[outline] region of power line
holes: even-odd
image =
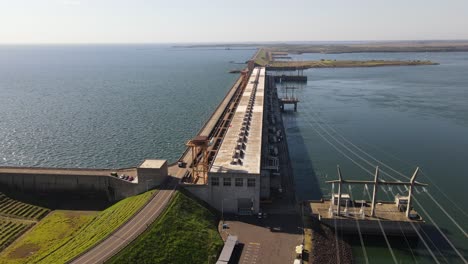
[[[396,173],[401,176],[409,179],[409,177],[398,171],[394,169],[390,166],[371,155],[358,146],[356,145],[345,137],[334,128],[326,122],[323,121],[317,114],[313,113],[317,118],[317,119],[323,123],[333,131],[337,135],[342,138],[342,139],[373,160],[381,164],[385,167],[386,167],[395,173]],[[421,170],[421,172],[429,181],[440,193],[444,195],[447,200],[449,201],[459,210],[466,216],[468,216],[468,213],[463,210],[440,189],[437,184],[436,184],[425,174]],[[405,161],[393,155],[392,156],[408,165],[412,165]],[[445,211],[438,203],[437,204],[441,209]],[[463,230],[461,231],[467,236],[466,232]],[[450,217],[453,221],[454,222],[453,218]],[[457,222],[456,224],[458,226],[459,226]]]
[[[339,144],[341,145],[356,156],[362,160],[366,163],[372,166],[374,165],[358,154],[356,153],[344,144],[337,139],[330,133],[321,125],[317,121],[314,117],[310,116],[319,127],[333,139]],[[464,230],[458,223],[432,196],[430,196],[435,203],[465,236],[466,237],[468,237],[467,233]],[[380,161],[357,146],[355,144],[351,143],[351,145],[355,147],[360,151],[374,160],[382,164],[387,167],[391,170],[405,178],[409,179],[409,177],[394,169],[388,165]],[[397,180],[396,178],[383,171],[381,172],[393,179]],[[400,192],[403,192],[400,190],[399,188]],[[330,125],[327,126],[331,127]],[[349,140],[346,141],[350,142]],[[428,191],[427,194],[429,194]]]
[[[309,120],[307,120],[313,130],[328,143],[340,153],[350,160],[356,165],[373,176],[373,173],[366,169],[361,164],[357,162],[331,142],[317,130]],[[362,160],[369,165],[373,166],[373,164],[368,161],[345,145],[334,137],[316,121],[312,116],[308,116],[315,120],[315,122],[318,126],[334,140],[345,148],[350,152]],[[463,261],[467,263],[465,259],[458,250],[448,238],[440,229],[435,222],[431,220],[434,225],[442,235],[452,248]],[[425,210],[423,209],[421,204],[414,198],[415,201],[427,216],[431,219]],[[397,179],[387,173],[382,172],[391,178],[397,180]]]

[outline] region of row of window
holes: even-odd
[[[220,184],[220,179],[217,177],[211,177],[211,185],[214,186],[219,186]],[[235,178],[235,186],[238,187],[242,187],[244,184],[244,179],[242,178]],[[255,187],[255,179],[253,178],[248,178],[247,181],[247,186],[250,187]],[[231,186],[231,178],[222,178],[223,180],[223,186]]]

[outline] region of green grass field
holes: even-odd
[[[7,246],[12,242],[32,225],[34,224],[32,223],[27,223],[29,222],[11,220],[4,218],[0,218],[0,250],[1,250]]]
[[[255,63],[261,66],[264,66],[269,63],[269,58],[268,60],[267,55],[268,57],[266,49],[262,48],[261,47],[256,56],[255,59]]]
[[[145,193],[125,199],[100,212],[60,211],[54,211],[41,221],[25,236],[16,241],[2,252],[0,254],[1,263],[64,263],[91,247],[106,237],[138,211],[153,195],[156,191],[150,191]]]
[[[223,246],[223,242],[217,230],[217,216],[202,205],[182,192],[178,191],[174,196],[170,204],[163,214],[137,239],[116,256],[109,260],[109,263],[169,263],[173,264],[184,263],[215,263],[218,255]]]
[[[64,242],[81,227],[88,222],[92,220],[97,213],[80,214],[80,213],[69,211],[54,211],[33,227],[29,233],[13,243],[11,246],[6,248],[0,255],[1,263],[24,263],[29,262],[36,258],[37,254],[40,254],[52,248],[56,245]]]
[[[9,245],[38,221],[51,211],[46,208],[25,203],[11,198],[0,192],[0,251],[7,247]]]
[[[368,67],[391,66],[402,66],[425,65],[432,65],[437,64],[430,61],[409,61],[387,60],[365,60],[361,61],[347,60],[321,60],[319,61],[279,61],[271,62],[270,65],[271,68],[295,67],[302,68],[330,68],[361,67]]]
[[[0,192],[0,216],[12,218],[16,218],[36,221],[40,219],[46,215],[50,210],[46,208],[25,203],[12,199]]]

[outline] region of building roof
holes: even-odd
[[[146,159],[137,167],[140,168],[149,168],[158,169],[162,167],[167,161],[166,160],[150,159]]]
[[[253,70],[251,75],[234,114],[229,127],[221,144],[210,171],[213,173],[220,172],[241,173],[260,174],[262,139],[264,100],[265,78],[265,68],[258,67]],[[253,107],[248,105],[253,102]],[[256,82],[258,75],[258,84]]]

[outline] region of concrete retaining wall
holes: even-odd
[[[165,180],[168,173],[167,161],[160,169],[147,169],[132,182],[109,175],[112,170],[60,169],[36,168],[0,168],[0,186],[13,190],[26,192],[49,193],[55,193],[74,192],[83,195],[99,193],[104,193],[110,201],[119,200],[131,196],[136,195],[158,186]],[[128,175],[137,176],[137,168],[122,170],[120,171]]]

